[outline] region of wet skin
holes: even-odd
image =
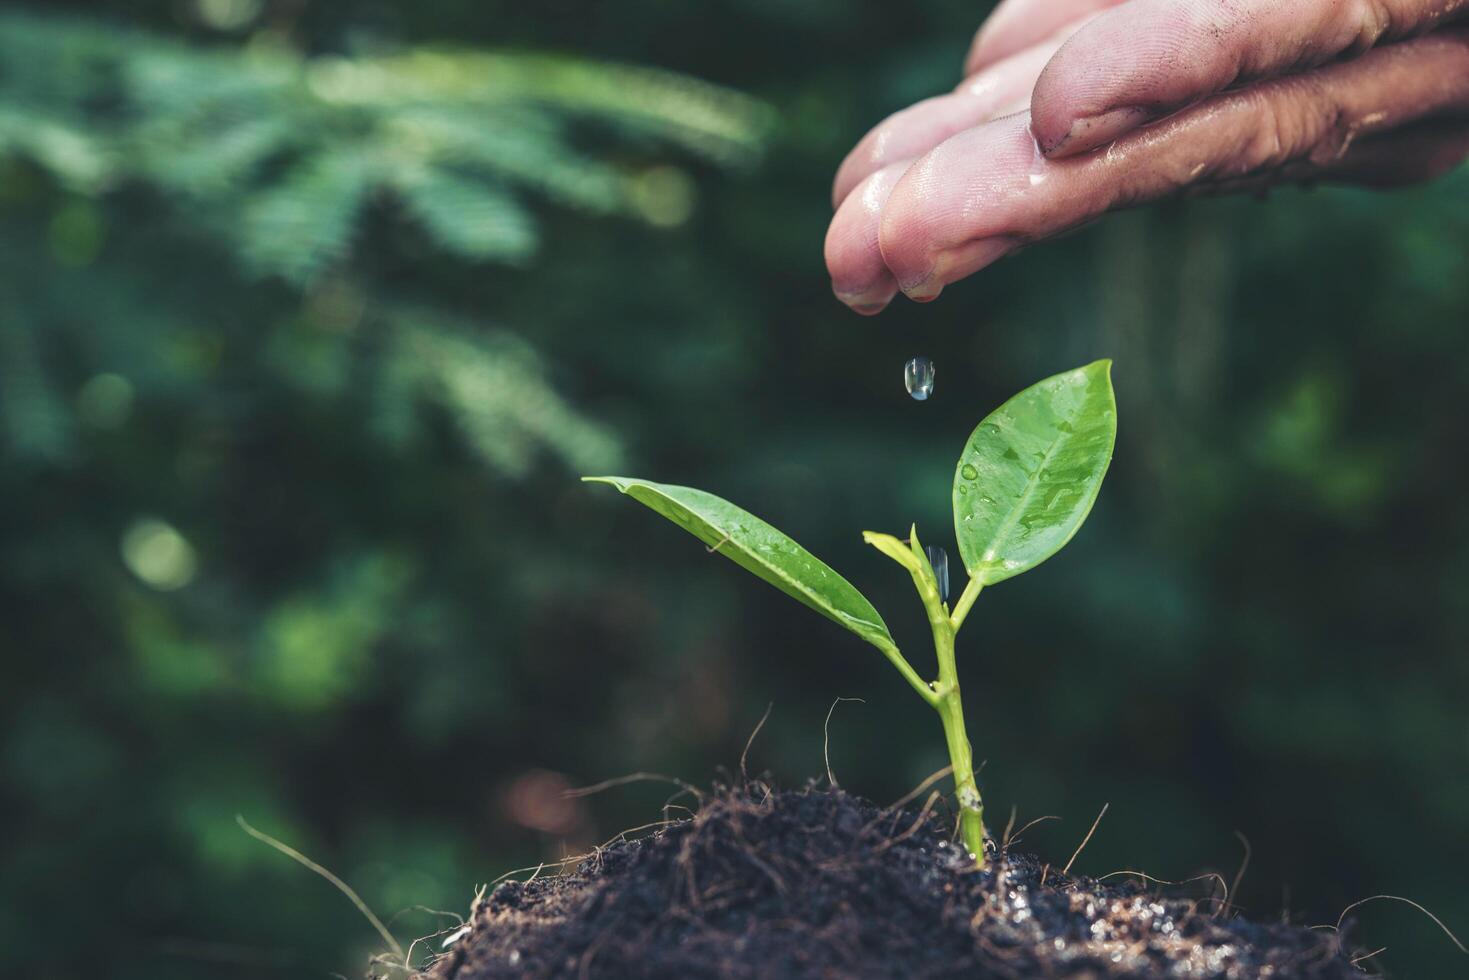
[[[1257,189],[1269,183],[1329,180],[1387,186],[1424,180],[1450,169],[1469,154],[1469,0],[1003,0],[973,41],[959,88],[895,113],[868,133],[847,156],[834,179],[834,215],[824,248],[834,291],[840,300],[864,316],[880,312],[899,291],[922,303],[1017,248],[1092,220],[1105,212],[1182,193]]]

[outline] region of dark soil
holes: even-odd
[[[950,842],[951,822],[939,815],[885,810],[839,791],[774,792],[758,783],[706,797],[695,817],[664,828],[651,836],[605,846],[570,872],[500,885],[473,910],[472,927],[427,973],[425,980],[556,977],[729,978],[1040,978],[1158,980],[1332,980],[1364,977],[1344,956],[1338,934],[1234,917],[1216,901],[1180,898],[1132,883],[1106,883],[1062,874],[1026,854],[994,854],[983,874]]]

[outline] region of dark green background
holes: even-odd
[[[876,320],[859,320],[832,300],[821,258],[830,175],[851,143],[886,112],[950,85],[981,4],[754,0],[503,3],[153,2],[36,5],[43,19],[4,17],[0,42],[0,973],[58,978],[361,975],[376,937],[330,886],[239,832],[237,812],[339,872],[384,916],[415,906],[464,912],[476,885],[658,818],[664,787],[632,786],[569,805],[558,789],[647,769],[701,782],[733,764],[768,701],[775,707],[750,759],[790,786],[823,773],[822,722],[835,697],[830,764],[846,788],[890,801],[945,763],[938,723],[875,652],[606,489],[577,483],[579,471],[604,466],[720,492],[784,528],[864,589],[920,663],[924,631],[906,577],[861,543],[859,531],[921,528],[926,542],[951,543],[947,489],[962,441],[983,413],[1040,376],[1112,356],[1121,416],[1116,460],[1091,521],[1058,560],[983,594],[961,641],[960,668],[990,813],[1063,816],[1028,833],[1028,846],[1063,863],[1104,801],[1112,808],[1076,867],[1093,875],[1131,867],[1168,879],[1238,868],[1241,831],[1255,850],[1238,902],[1252,915],[1330,924],[1350,901],[1384,891],[1414,898],[1469,932],[1461,875],[1469,852],[1469,413],[1469,171],[1410,192],[1286,191],[1258,200],[1191,201],[1120,216],[1005,261],[922,308],[901,301]],[[227,150],[161,126],[174,101],[235,84],[252,51],[273,45],[290,57],[370,59],[420,45],[549,52],[670,69],[754,97],[725,106],[738,129],[722,144],[528,99],[521,117],[486,117],[481,136],[545,125],[564,135],[559,156],[471,161],[465,180],[508,189],[510,210],[475,212],[451,194],[428,226],[383,192],[365,195],[321,252],[305,252],[339,172],[290,184],[317,144],[402,148],[355,114],[316,119],[295,100],[245,100],[240,120],[280,124],[282,149],[213,183],[184,172]],[[1399,977],[1437,980],[1466,970],[1443,936],[1409,908],[1373,904],[1353,940]],[[936,396],[920,405],[902,394],[901,362],[918,352],[937,362]],[[405,941],[444,922],[412,910],[392,926]],[[178,76],[156,73],[190,48],[214,52]],[[597,171],[556,185],[557,158]]]

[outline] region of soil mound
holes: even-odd
[[[558,977],[624,978],[939,978],[1111,980],[1341,980],[1364,977],[1344,957],[1337,934],[1216,914],[1214,904],[1181,898],[1131,883],[1114,884],[1061,874],[1026,854],[993,855],[983,874],[951,842],[948,821],[935,815],[885,810],[840,791],[773,792],[756,783],[707,797],[696,816],[645,838],[609,845],[568,873],[500,885],[473,910],[472,929],[424,975],[433,980]]]

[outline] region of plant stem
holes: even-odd
[[[973,604],[982,590],[983,586],[979,577],[975,576],[971,578],[964,591],[955,604],[950,620],[953,631],[957,633]]]
[[[955,660],[955,636],[957,628],[935,593],[920,589],[929,618],[934,640],[939,674],[935,687],[938,702],[934,704],[943,725],[952,767],[956,796],[960,809],[960,835],[967,849],[973,854],[980,869],[985,865],[983,806],[973,771],[972,751],[965,729],[961,696]]]
[[[919,695],[935,709],[939,709],[939,699],[932,688],[926,684],[896,646],[883,646],[879,648]]]

